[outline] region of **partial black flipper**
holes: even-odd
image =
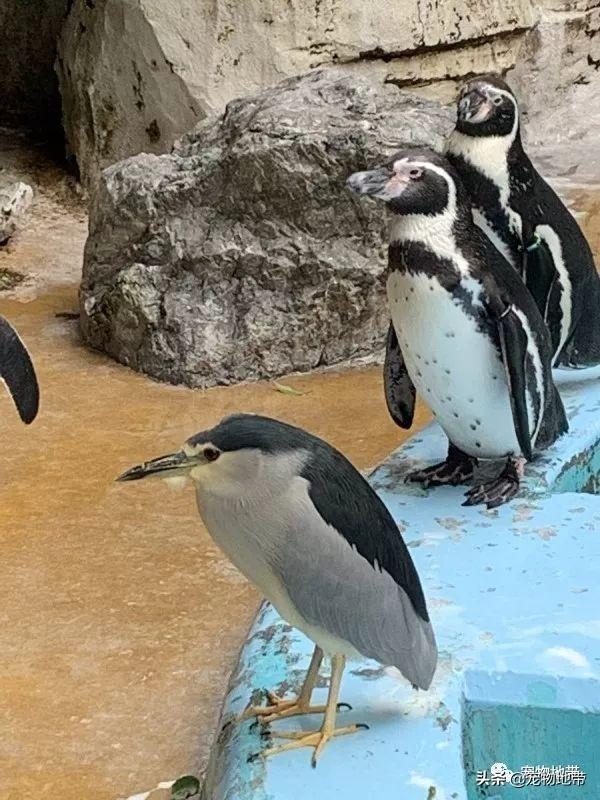
[[[383,375],[385,396],[389,413],[396,424],[405,429],[409,429],[413,421],[416,396],[416,389],[407,372],[402,353],[400,349],[393,323],[390,323],[388,331]]]
[[[527,354],[528,339],[527,334],[513,306],[508,304],[500,313],[493,309],[495,315],[501,350],[509,391],[512,413],[516,436],[523,455],[528,460],[532,459],[532,443],[529,425],[526,391],[526,369],[525,362]]]
[[[525,282],[541,313],[544,318],[551,289],[557,275],[552,255],[545,241],[533,232],[525,239],[526,234],[524,229],[524,249],[523,254],[524,266],[523,270]]]
[[[561,302],[562,288],[557,274],[555,276],[549,290],[544,313],[544,320],[549,330],[552,344],[553,359],[553,363],[555,362],[559,352],[562,329],[562,315]]]
[[[553,363],[557,358],[562,336],[563,314],[561,306],[562,287],[555,266],[552,254],[545,240],[532,231],[524,247],[524,277],[526,285],[533,297],[549,330],[552,344]]]
[[[37,414],[39,405],[39,389],[35,371],[28,352],[15,330],[4,318],[0,317],[0,377],[5,383],[12,397],[22,421],[28,424],[34,420]]]

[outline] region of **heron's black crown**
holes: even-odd
[[[256,448],[268,453],[279,453],[288,451],[312,449],[319,440],[304,430],[268,417],[252,414],[235,414],[224,419],[211,429],[199,433],[189,439],[187,443],[193,446],[210,442],[223,451],[234,451],[247,448]]]

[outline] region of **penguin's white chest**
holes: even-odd
[[[515,432],[503,362],[489,337],[478,329],[476,323],[441,285],[435,277],[392,272],[388,278],[387,289],[392,319],[408,372],[418,392],[432,410],[450,440],[463,451],[475,457],[492,459],[521,454]]]

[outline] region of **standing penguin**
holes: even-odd
[[[22,421],[28,424],[34,420],[38,412],[39,400],[39,390],[36,375],[28,351],[15,330],[4,318],[0,316],[0,377],[5,383],[11,395]]]
[[[386,397],[393,419],[405,429],[412,425],[416,390],[423,396],[450,440],[446,461],[413,474],[409,478],[427,485],[458,484],[471,478],[478,459],[506,459],[506,465],[498,477],[469,490],[465,505],[484,503],[492,509],[517,494],[525,460],[554,442],[568,427],[562,402],[551,376],[551,348],[548,333],[534,300],[515,271],[473,222],[468,194],[454,170],[447,160],[429,150],[409,150],[398,153],[389,167],[356,173],[347,180],[351,190],[384,200],[392,214],[387,291],[393,325],[389,334],[385,370]]]
[[[446,155],[458,172],[470,195],[475,221],[523,278],[533,296],[550,331],[553,351],[553,364],[571,367],[584,367],[600,363],[600,281],[590,248],[577,222],[556,194],[537,172],[525,152],[521,141],[519,109],[515,96],[506,83],[496,76],[483,76],[466,83],[459,95],[456,127],[447,142]]]

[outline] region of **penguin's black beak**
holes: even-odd
[[[460,98],[458,104],[458,120],[475,124],[483,122],[489,118],[493,109],[493,105],[490,99],[483,89],[479,88],[474,88],[463,93]]]
[[[372,170],[357,172],[351,175],[346,182],[346,186],[356,194],[378,196],[383,193],[390,179],[393,175],[393,171],[388,168],[380,168]]]

